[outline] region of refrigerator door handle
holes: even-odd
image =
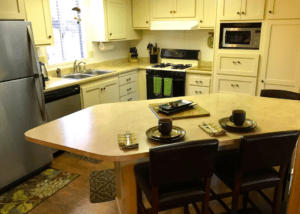
[[[38,81],[39,89],[38,95],[39,93],[40,95],[39,104],[42,116],[43,121],[47,120],[46,119],[46,113],[44,91],[42,75],[41,71],[40,71],[38,58],[32,33],[32,30],[30,25],[27,25],[27,29],[30,40],[30,44],[32,49],[34,53],[34,57],[32,63],[33,63],[34,75],[36,82]]]

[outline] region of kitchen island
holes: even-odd
[[[28,141],[50,147],[83,155],[101,160],[110,160],[115,162],[117,195],[116,201],[119,208],[119,212],[123,214],[136,214],[136,193],[133,166],[138,163],[147,161],[149,153],[149,148],[162,144],[148,139],[145,133],[147,129],[157,125],[158,120],[149,108],[149,103],[156,103],[167,102],[171,100],[177,100],[181,98],[171,98],[169,99],[151,100],[122,103],[106,104],[94,106],[30,130],[24,134]],[[220,149],[227,149],[238,148],[239,144],[239,138],[244,135],[274,132],[292,130],[300,130],[300,121],[294,118],[300,118],[299,108],[300,104],[298,101],[274,99],[233,94],[212,94],[210,95],[205,95],[184,97],[184,99],[198,103],[201,107],[209,111],[211,115],[207,117],[193,118],[177,120],[173,120],[173,125],[181,127],[185,129],[187,134],[182,141],[188,141],[211,138],[197,126],[203,122],[210,123],[218,123],[219,119],[230,116],[233,109],[244,109],[247,113],[247,117],[257,122],[257,128],[247,133],[238,133],[228,132],[226,136],[218,137]],[[120,150],[118,143],[118,134],[123,134],[127,131],[136,134],[139,145],[138,149],[126,151]],[[296,165],[294,174],[298,173]]]

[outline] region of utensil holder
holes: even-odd
[[[150,54],[150,62],[151,64],[155,64],[158,63],[158,55],[157,54],[153,55]]]

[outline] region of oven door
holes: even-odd
[[[253,36],[255,33],[255,29],[253,28],[224,28],[223,34],[222,45],[223,48],[242,48],[249,49],[258,48],[253,43]]]

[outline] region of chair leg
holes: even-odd
[[[211,178],[205,178],[204,183],[205,181],[205,197],[203,201],[202,202],[202,213],[205,214],[209,214],[209,206],[210,192]]]
[[[237,214],[238,210],[238,206],[240,193],[240,189],[242,181],[242,173],[238,172],[240,173],[236,173],[235,178],[235,184],[233,192],[232,202],[231,213],[233,214]]]
[[[287,166],[281,166],[280,168],[279,175],[281,179],[281,180],[280,184],[276,187],[275,187],[273,203],[272,210],[272,214],[278,214],[281,202],[280,197],[282,189],[284,177],[287,170]]]
[[[249,193],[244,193],[243,196],[243,213],[246,213],[247,211],[247,206],[249,195]]]
[[[185,207],[184,205],[184,214],[190,214],[189,209],[187,204]]]
[[[283,203],[285,200],[286,190],[288,185],[287,185],[288,183],[291,170],[291,164],[288,165],[290,166],[288,166],[286,171],[285,174],[283,182],[282,193],[282,197],[281,199]]]
[[[136,182],[137,198],[137,213],[140,214],[144,214],[140,206],[143,202],[142,199],[142,190],[138,182]]]
[[[154,214],[158,214],[159,209],[158,206],[158,187],[152,187],[152,200],[151,204],[152,208],[152,212],[150,213]]]

